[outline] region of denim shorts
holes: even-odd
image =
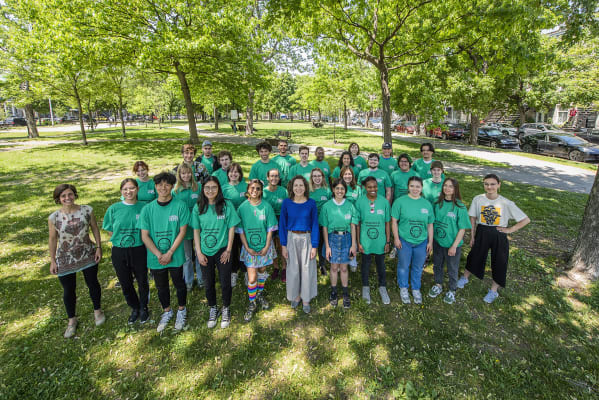
[[[346,232],[348,233],[342,234],[329,233],[328,236],[329,245],[331,249],[331,254],[330,263],[339,264],[346,264],[350,262],[349,251],[352,243],[351,236],[351,232]],[[326,248],[327,247],[323,246],[322,251],[322,255],[326,257]]]

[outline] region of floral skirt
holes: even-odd
[[[272,241],[266,255],[262,256],[253,256],[248,253],[243,245],[240,254],[240,260],[245,263],[247,268],[261,268],[273,264],[273,260],[277,258],[277,254],[273,244]]]

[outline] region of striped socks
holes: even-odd
[[[247,288],[249,300],[250,302],[254,302],[256,299],[258,283],[253,283],[253,284],[248,282]]]
[[[257,276],[258,274],[257,286],[258,292],[262,292],[264,289],[266,280],[268,275],[265,273],[258,273]]]

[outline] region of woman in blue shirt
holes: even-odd
[[[287,259],[287,276],[286,286],[287,298],[291,303],[291,308],[296,308],[301,300],[303,304],[303,312],[310,313],[310,302],[317,294],[317,275],[315,259],[319,240],[319,233],[318,216],[316,202],[309,198],[309,189],[308,182],[300,174],[291,179],[288,185],[289,198],[284,200],[281,209],[279,225],[279,233],[283,256]]]

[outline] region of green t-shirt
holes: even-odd
[[[150,202],[157,198],[157,195],[155,189],[155,184],[153,180],[154,179],[150,179],[146,182],[142,182],[138,177],[136,180],[138,184],[139,188],[138,193],[138,201],[145,205]]]
[[[181,201],[186,204],[190,212],[198,201],[201,191],[201,186],[199,183],[197,191],[194,191],[189,188],[181,189],[178,193],[173,189],[171,192],[172,197],[177,200]],[[193,240],[193,232],[191,229],[187,229],[184,239],[187,240]]]
[[[217,178],[220,184],[221,188],[226,184],[228,184],[228,180],[227,171],[222,170],[224,169],[219,168],[219,169],[213,172],[212,175],[213,176]]]
[[[355,189],[352,189],[350,185],[347,185],[346,199],[348,199],[353,205],[361,195],[362,194],[362,190],[360,186],[356,185]]]
[[[263,200],[260,204],[254,206],[248,200],[241,204],[238,210],[241,221],[236,230],[239,233],[244,233],[248,244],[251,249],[257,252],[261,251],[265,247],[268,232],[277,230],[278,225],[274,211],[268,202]]]
[[[282,175],[279,165],[270,159],[268,163],[264,163],[260,160],[253,164],[250,171],[249,179],[258,179],[262,181],[266,187],[268,185],[267,176],[268,171],[272,169],[278,169],[281,177]]]
[[[384,248],[387,241],[385,226],[386,222],[390,222],[390,208],[388,200],[383,196],[378,196],[376,200],[372,203],[365,195],[359,197],[355,205],[360,226],[360,242],[364,250],[364,254],[384,254]]]
[[[431,164],[434,160],[433,158],[429,163],[425,163],[422,158],[420,158],[415,161],[412,165],[411,169],[419,176],[424,180],[430,178],[432,175],[430,171],[430,168]]]
[[[102,229],[112,233],[110,240],[115,247],[126,248],[137,247],[143,245],[138,224],[141,212],[145,204],[139,201],[135,204],[127,204],[123,202],[114,203],[108,208],[104,216]]]
[[[304,168],[298,161],[298,163],[294,165],[290,168],[288,177],[290,181],[293,177],[299,175],[303,176],[306,180],[308,183],[309,181],[311,172],[314,167],[309,162]]]
[[[394,190],[394,199],[398,199],[398,198],[408,194],[408,179],[413,176],[418,176],[416,172],[410,169],[409,171],[405,172],[398,169],[398,170],[392,173],[390,178],[391,178],[392,183]]]
[[[158,204],[156,200],[148,204],[143,209],[139,221],[139,228],[148,231],[150,237],[160,252],[164,254],[170,249],[179,233],[181,228],[189,224],[190,214],[189,210],[186,204],[173,198],[168,205],[162,206]],[[148,250],[147,253],[147,264],[149,269],[162,269],[170,267],[181,267],[185,261],[184,246],[180,245],[175,249],[170,263],[164,266],[159,263],[157,257]]]
[[[457,208],[452,202],[444,201],[441,206],[436,202],[433,207],[435,216],[434,225],[434,238],[440,246],[447,248],[451,247],[460,229],[471,229],[471,223],[469,218],[468,211],[463,203],[459,202]],[[459,243],[458,247],[462,246],[463,240]]]
[[[211,256],[215,254],[222,248],[227,246],[228,240],[229,229],[236,226],[241,221],[232,202],[225,200],[225,206],[223,210],[223,215],[217,216],[214,205],[209,205],[204,214],[199,214],[199,209],[198,204],[195,205],[191,214],[191,218],[190,227],[194,230],[200,230],[200,242],[201,250],[204,255]]]
[[[201,157],[201,161],[200,162],[205,166],[207,170],[209,175],[211,175],[214,171],[214,166],[215,158],[216,157],[212,156],[209,158],[205,157],[207,156],[202,155]],[[194,175],[196,173],[195,169],[194,171]]]
[[[328,183],[331,172],[331,170],[330,166],[327,161],[323,160],[323,161],[312,160],[309,164],[310,164],[312,165],[312,169],[316,168],[320,168],[323,172],[325,176],[325,179]]]
[[[326,202],[332,198],[332,194],[331,190],[327,187],[321,187],[311,192],[310,193],[309,197],[314,200],[315,200],[317,207],[318,213],[320,214],[322,207]]]
[[[391,174],[399,169],[397,162],[397,161],[398,160],[393,157],[385,158],[381,155],[379,159],[379,164],[378,168],[385,171],[386,172],[391,176]]]
[[[322,226],[327,228],[329,232],[336,231],[340,231],[351,232],[351,224],[358,224],[358,218],[356,210],[353,204],[349,201],[345,199],[342,205],[337,204],[334,199],[331,199],[322,206],[322,210],[319,215],[319,224]]]
[[[341,169],[338,165],[333,171],[331,175],[331,178],[339,178]],[[358,167],[354,166],[355,167],[351,167],[354,173],[354,176],[357,177],[360,171],[360,170]]]
[[[281,186],[286,186],[289,180],[289,172],[291,167],[297,163],[297,161],[295,158],[288,154],[285,156],[281,156],[280,154],[276,156],[271,160],[278,165],[281,172]]]
[[[394,201],[391,211],[391,216],[398,221],[398,226],[399,236],[406,241],[412,244],[419,244],[426,240],[428,236],[427,225],[434,223],[434,213],[431,205],[427,200],[422,197],[415,199],[410,198],[407,194]]]
[[[241,204],[247,199],[245,195],[246,195],[248,185],[246,181],[242,181],[236,185],[232,185],[228,183],[222,187],[223,193],[224,198],[231,201],[234,205],[237,210]]]
[[[386,197],[386,188],[392,187],[391,181],[389,175],[384,171],[379,168],[373,171],[369,167],[368,169],[362,170],[359,175],[358,182],[361,186],[363,182],[368,176],[372,176],[376,178],[377,182],[377,188],[378,186],[377,192],[378,196]]]
[[[438,183],[433,182],[432,178],[428,178],[423,181],[422,196],[426,199],[432,204],[433,204],[437,201],[442,190],[443,185],[444,181],[443,179]]]
[[[264,198],[272,207],[278,219],[279,215],[280,217],[282,203],[285,198],[288,198],[288,194],[286,189],[278,185],[277,188],[274,192],[269,191],[267,186],[264,187],[263,194]]]
[[[355,168],[357,169],[358,173],[363,170],[368,168],[368,164],[366,160],[361,156],[358,156],[353,159],[354,160]]]

